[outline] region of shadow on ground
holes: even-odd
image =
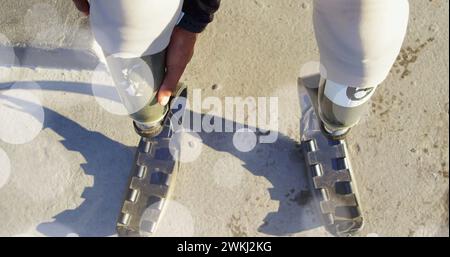
[[[116,217],[120,210],[123,190],[125,185],[133,158],[134,149],[113,140],[98,132],[88,130],[80,125],[76,122],[44,106],[45,116],[44,129],[51,129],[63,138],[60,142],[67,150],[79,152],[84,158],[86,163],[80,164],[85,174],[93,176],[94,183],[92,187],[85,189],[82,196],[84,199],[83,203],[74,210],[67,210],[55,216],[53,222],[40,224],[37,228],[38,231],[47,236],[65,236],[70,233],[74,233],[80,236],[109,236],[115,234],[115,229]],[[16,98],[0,95],[0,97],[12,103],[16,106],[22,106],[25,104],[33,104]]]
[[[46,117],[44,128],[49,128],[64,138],[61,142],[67,150],[79,152],[85,159],[86,163],[81,165],[86,175],[93,175],[94,182],[93,186],[85,189],[82,195],[83,203],[75,209],[63,211],[55,216],[53,221],[38,225],[37,230],[46,236],[65,236],[72,232],[80,236],[110,236],[115,234],[115,224],[123,199],[123,194],[128,178],[128,174],[132,166],[134,147],[129,147],[113,140],[98,132],[88,130],[76,122],[48,108],[44,108]],[[308,190],[301,155],[296,146],[299,143],[280,133],[276,142],[272,144],[258,144],[253,151],[246,153],[239,152],[233,145],[233,133],[199,133],[204,144],[217,151],[230,153],[244,163],[245,168],[255,176],[264,176],[273,186],[269,191],[272,199],[280,202],[279,208],[276,212],[268,213],[258,231],[265,234],[279,236],[292,234],[312,229],[321,225],[318,221],[305,217],[305,211],[310,203],[310,197],[303,193]],[[278,174],[292,172],[282,168],[286,166],[276,167],[277,172],[261,171],[257,161],[259,151],[275,151],[279,149],[292,149],[292,159],[299,164],[298,171],[300,176],[291,177]],[[92,94],[85,83],[81,89],[64,82],[53,82],[42,87],[43,90],[61,90],[81,94]],[[302,185],[304,191],[298,192],[294,199],[287,198],[286,194],[293,179],[298,180],[298,185]],[[18,105],[23,104],[20,99],[11,98],[0,94],[1,97]],[[298,217],[291,215],[298,210]],[[69,227],[70,231],[60,228]],[[244,126],[240,124],[232,123],[236,126]],[[294,200],[299,204],[290,204]],[[224,125],[226,120],[220,118]],[[198,114],[188,113],[193,116]],[[314,214],[309,216],[318,217]]]
[[[232,155],[241,161],[246,170],[258,177],[263,177],[269,181],[272,187],[268,189],[271,199],[279,203],[278,211],[267,214],[257,232],[269,235],[280,236],[284,236],[316,228],[321,226],[313,209],[311,203],[312,198],[307,184],[304,164],[298,143],[285,135],[278,133],[277,140],[273,143],[266,144],[258,143],[254,149],[249,152],[242,152],[236,149],[233,143],[233,138],[235,133],[219,132],[212,133],[200,132],[199,135],[203,143],[216,151],[227,153]],[[249,127],[251,130],[256,132],[257,136],[266,135],[257,128]],[[234,122],[230,122],[235,129],[244,127],[245,125]],[[219,123],[224,124],[230,121],[216,117]],[[287,159],[291,163],[285,166],[285,162]],[[191,112],[187,115],[199,115]],[[271,156],[269,161],[266,156]],[[201,115],[201,121],[205,115]]]

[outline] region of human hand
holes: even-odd
[[[169,45],[167,49],[166,60],[166,75],[158,93],[158,102],[163,106],[167,105],[173,92],[174,92],[179,81],[194,53],[194,49],[197,37],[197,34],[183,29],[178,27],[176,27],[173,32],[171,38]]]

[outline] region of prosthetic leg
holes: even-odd
[[[122,209],[117,224],[118,236],[152,236],[155,232],[160,218],[165,206],[165,201],[169,198],[172,191],[179,165],[176,158],[179,154],[180,148],[173,144],[170,144],[170,141],[176,131],[176,127],[183,123],[184,105],[175,106],[179,99],[187,99],[187,90],[184,86],[180,85],[177,90],[175,95],[170,102],[173,108],[168,109],[162,120],[145,130],[139,127],[136,121],[133,122],[136,131],[141,137],[135,157],[134,166],[131,172]]]
[[[342,110],[328,99],[324,92],[327,82],[318,75],[298,81],[306,90],[312,106],[303,116],[302,150],[312,193],[318,211],[321,215],[323,224],[330,233],[337,236],[349,236],[359,231],[363,226],[363,218],[356,185],[346,144],[345,137],[350,129],[359,118],[362,109],[354,110]],[[336,118],[342,114],[345,119]]]
[[[173,186],[174,178],[179,166],[177,162],[180,150],[177,144],[171,143],[171,139],[182,123],[184,107],[178,100],[187,97],[187,89],[180,84],[167,106],[160,105],[157,100],[157,93],[164,79],[166,71],[166,49],[169,43],[173,29],[180,18],[183,0],[169,0],[165,1],[151,0],[137,0],[134,4],[124,5],[119,1],[105,0],[91,1],[91,25],[95,37],[105,54],[106,62],[122,103],[133,121],[134,129],[141,138],[135,156],[133,165],[126,188],[124,200],[117,223],[117,231],[119,236],[150,236],[154,234],[160,217]]]
[[[137,58],[106,57],[107,63],[123,103],[128,110],[140,109],[129,116],[133,119],[134,129],[141,138],[135,155],[135,159],[126,190],[125,197],[117,225],[118,236],[151,236],[156,230],[157,225],[165,204],[165,200],[168,198],[173,187],[174,178],[179,166],[176,160],[180,149],[174,144],[170,144],[171,138],[182,123],[184,111],[183,99],[187,99],[187,88],[180,84],[167,106],[161,106],[157,101],[157,94],[159,87],[152,87],[150,92],[147,87],[134,87],[130,96],[130,88],[137,83],[161,85],[165,74],[165,50],[154,55]]]
[[[338,0],[334,1],[322,0],[315,0],[313,13],[315,34],[320,52],[321,68],[316,75],[304,79],[313,108],[303,116],[303,123],[307,124],[303,132],[302,147],[314,197],[326,227],[333,235],[346,236],[354,234],[362,228],[363,222],[361,207],[345,140],[347,134],[352,127],[356,125],[364,112],[368,101],[375,91],[376,87],[386,78],[400,51],[407,30],[409,7],[407,0]]]

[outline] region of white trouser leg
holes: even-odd
[[[123,58],[134,58],[156,54],[164,50],[169,43],[173,29],[180,18],[183,4],[183,0],[97,0],[91,1],[90,20],[92,30],[95,38],[104,51],[113,55]]]
[[[339,84],[355,87],[373,87],[381,83],[387,76],[400,51],[406,33],[409,13],[409,4],[407,0],[314,0],[314,25],[316,37],[320,51],[321,61],[326,70],[326,74],[321,75]]]

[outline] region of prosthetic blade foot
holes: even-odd
[[[175,145],[169,143],[175,132],[173,123],[182,124],[182,119],[184,108],[176,109],[170,109],[158,133],[152,135],[152,137],[142,137],[140,141],[137,149],[124,200],[117,224],[117,231],[119,236],[129,236],[134,237],[155,235],[154,234],[165,207],[165,203],[170,196],[175,180],[175,176],[179,167],[176,156],[179,156],[179,148]],[[176,97],[187,97],[187,89],[184,86],[177,91]]]
[[[363,228],[363,218],[355,181],[350,161],[344,134],[343,137],[334,137],[326,132],[322,123],[317,114],[318,109],[317,96],[317,88],[312,88],[304,87],[300,84],[300,94],[303,113],[302,118],[302,150],[306,166],[306,170],[309,182],[318,212],[321,214],[322,220],[327,230],[334,235],[339,236],[351,236]],[[314,77],[312,79],[314,85],[318,79]]]
[[[302,143],[302,148],[305,160],[308,175],[316,204],[318,209],[322,216],[324,224],[329,232],[337,236],[349,236],[359,231],[363,225],[363,221],[362,214],[358,200],[358,196],[345,140],[335,140],[327,138],[320,130],[315,133],[312,133],[309,138],[305,138]]]

